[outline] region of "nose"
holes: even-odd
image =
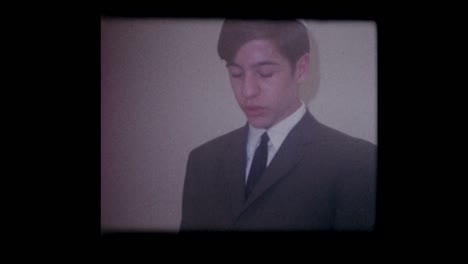
[[[246,73],[243,81],[242,88],[242,94],[245,98],[249,98],[254,97],[258,95],[260,91],[260,88],[258,84],[258,81],[255,75],[250,73]]]

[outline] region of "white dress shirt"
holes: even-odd
[[[256,148],[260,145],[260,139],[264,132],[266,131],[270,139],[268,143],[268,152],[267,167],[279,149],[286,137],[295,125],[299,122],[306,112],[305,104],[301,100],[301,105],[296,111],[286,118],[279,122],[275,125],[267,130],[263,129],[255,128],[249,124],[248,139],[246,147],[247,159],[247,163],[245,175],[245,182],[246,184],[250,168]]]

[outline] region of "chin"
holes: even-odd
[[[271,127],[271,122],[269,120],[255,119],[249,119],[249,124],[256,128],[263,129],[269,129],[267,128]]]

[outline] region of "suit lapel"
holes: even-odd
[[[249,206],[265,192],[269,188],[278,181],[289,174],[290,171],[301,161],[304,151],[302,150],[303,146],[312,141],[313,128],[315,121],[308,111],[304,116],[296,126],[291,131],[285,139],[283,143],[263,175],[252,191],[252,192],[248,199],[243,206],[242,210],[245,210]]]
[[[230,195],[231,200],[232,212],[235,219],[242,209],[244,202],[245,180],[246,152],[246,145],[247,139],[248,127],[247,125],[241,129],[238,134],[235,135],[231,141],[227,149],[225,150],[227,155],[225,157],[222,168],[224,168],[223,175],[226,177],[228,185],[228,191]]]

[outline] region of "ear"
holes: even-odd
[[[297,61],[295,67],[295,78],[297,83],[302,84],[305,80],[308,74],[310,65],[310,57],[309,53],[304,53]]]

